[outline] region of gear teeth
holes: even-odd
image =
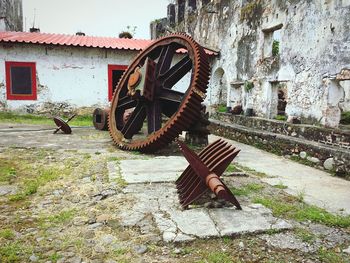
[[[198,93],[199,90],[205,94],[209,80],[210,66],[205,51],[200,45],[196,43],[192,37],[184,33],[172,33],[157,40],[148,47],[141,51],[125,72],[119,81],[118,85],[114,92],[111,104],[111,111],[108,120],[108,128],[110,135],[117,146],[124,150],[135,150],[148,153],[153,152],[165,146],[178,137],[181,132],[189,128],[199,116],[200,109],[203,99]],[[149,52],[160,46],[164,45],[164,42],[169,43],[169,41],[186,43],[186,47],[189,51],[191,49],[194,55],[193,62],[194,67],[192,71],[193,76],[189,91],[180,106],[177,112],[172,116],[167,124],[155,133],[148,136],[144,139],[129,143],[121,141],[123,137],[121,133],[117,128],[115,117],[119,93],[125,86],[125,84],[129,75]]]

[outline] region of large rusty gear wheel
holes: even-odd
[[[200,115],[201,103],[204,99],[209,79],[209,73],[210,69],[206,53],[202,47],[186,34],[173,34],[157,40],[141,52],[130,65],[120,80],[112,99],[108,123],[110,135],[119,148],[127,150],[136,150],[144,152],[153,152],[163,147],[172,141],[183,131],[188,129]],[[191,80],[185,93],[172,89],[180,80],[184,81],[186,78]],[[124,112],[129,109],[134,110],[125,124],[123,120]],[[175,54],[182,54],[183,58],[177,62]]]

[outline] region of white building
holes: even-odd
[[[123,72],[138,53],[152,42],[152,40],[146,40],[99,37],[21,32],[0,32],[0,109],[30,112],[52,112],[52,108],[63,108],[74,109],[84,107],[104,107],[108,105],[116,85]],[[207,51],[213,56],[213,52]]]
[[[72,108],[101,106],[107,105],[111,98],[113,90],[121,75],[128,65],[141,49],[150,44],[150,40],[127,39],[51,34],[19,32],[0,32],[0,109],[13,110],[22,110],[33,112],[44,110],[45,106],[52,107],[56,104],[64,105]]]

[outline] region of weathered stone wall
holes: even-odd
[[[22,4],[22,0],[0,0],[0,31],[23,31],[23,15]]]
[[[337,147],[331,147],[298,138],[275,133],[268,132],[261,130],[255,130],[240,126],[212,119],[209,128],[212,133],[247,144],[249,144],[261,149],[271,152],[275,154],[284,156],[301,161],[305,164],[316,167],[320,169],[325,169],[329,170],[338,176],[350,180],[350,154],[349,150]]]
[[[243,126],[249,129],[249,128],[284,135],[316,142],[331,146],[338,147],[350,151],[350,130],[333,129],[311,125],[303,124],[296,124],[288,123],[284,121],[275,120],[271,120],[263,118],[255,117],[249,117],[241,115],[234,115],[227,113],[216,113],[212,115],[212,119],[213,118],[226,123],[232,123]]]
[[[212,80],[210,84],[211,91],[207,101],[208,104],[226,102],[226,106],[233,107],[241,103],[243,109],[252,108],[258,116],[272,118],[276,115],[276,100],[278,89],[283,85],[287,92],[287,105],[285,111],[287,115],[303,116],[330,127],[338,127],[341,111],[348,111],[350,106],[349,91],[349,84],[350,78],[340,79],[335,77],[341,70],[350,68],[350,0],[317,0],[313,1],[307,0],[298,1],[292,0],[283,1],[279,0],[268,1],[264,0],[242,1],[217,0],[205,1],[196,0],[195,9],[192,1],[174,1],[176,22],[173,30],[186,32],[190,34],[202,45],[220,51],[221,55],[215,62],[212,69]],[[224,79],[218,83],[214,75],[218,69],[222,70]],[[253,88],[248,90],[246,85],[247,81],[253,83]],[[279,48],[273,48],[274,42],[279,42]],[[227,98],[217,98],[218,94]],[[178,12],[184,9],[184,15]]]

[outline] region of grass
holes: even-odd
[[[341,254],[337,253],[336,252],[329,249],[321,248],[320,248],[318,252],[318,256],[321,261],[321,262],[328,263],[339,263],[350,262],[348,255],[346,255],[342,253]]]
[[[29,258],[29,256],[32,252],[33,248],[24,245],[18,242],[12,242],[0,246],[0,261],[1,263],[20,262],[25,262],[20,258]]]
[[[32,124],[51,125],[55,126],[55,125],[52,118],[45,116],[36,115],[32,114],[18,114],[10,112],[0,112],[0,122],[24,124]],[[92,126],[92,114],[90,115],[83,115],[77,116],[70,121],[69,124],[71,126]],[[62,117],[63,119],[67,119],[67,117]]]
[[[12,201],[19,201],[24,199],[28,196],[35,194],[38,190],[38,188],[45,185],[49,182],[55,180],[57,180],[62,174],[66,174],[68,172],[67,168],[62,168],[60,169],[52,167],[53,168],[42,168],[37,170],[38,174],[38,176],[36,177],[24,178],[20,188],[22,189],[17,193],[9,196],[9,200]]]
[[[235,166],[231,163],[230,163],[226,170],[227,173],[231,173],[238,172],[241,171]]]
[[[236,188],[234,187],[230,188],[234,195],[241,196],[247,196],[253,193],[255,193],[263,189],[264,187],[263,185],[254,183],[251,183],[246,185],[239,187],[241,188]]]
[[[241,165],[236,164],[236,167],[241,170],[252,175],[256,176],[260,178],[264,178],[269,176],[266,173],[260,172],[257,171],[248,167]]]
[[[38,220],[39,224],[42,229],[46,229],[53,226],[62,225],[72,220],[76,214],[76,210],[75,209],[71,209],[69,210],[65,210],[53,215],[41,215]]]
[[[220,104],[219,106],[218,104],[217,111],[218,112],[223,113],[227,112],[227,108],[226,105]]]
[[[115,250],[114,249],[113,254],[118,257],[123,255],[127,253],[128,253],[128,249],[124,248],[119,248]]]
[[[290,159],[299,163],[309,166],[313,167],[317,165],[316,164],[310,161],[305,158],[305,159],[302,158],[298,155],[293,155],[295,156],[291,156]]]
[[[13,239],[15,236],[14,232],[12,231],[14,230],[8,229],[3,229],[1,230],[0,231],[0,239]]]
[[[284,185],[284,184],[280,182],[279,184],[273,185],[274,188],[281,189],[287,189],[288,187]]]
[[[330,213],[323,209],[316,206],[306,204],[303,201],[296,198],[294,202],[290,200],[288,202],[280,198],[257,197],[252,201],[255,203],[259,203],[267,207],[272,210],[274,216],[281,217],[281,216],[298,221],[302,222],[307,221],[324,224],[330,226],[346,228],[350,227],[350,216],[345,216],[335,215]]]
[[[346,125],[350,124],[350,111],[346,111],[348,112],[342,112],[341,115],[340,123]]]
[[[11,183],[11,182],[16,176],[16,169],[13,164],[1,158],[0,159],[0,182]]]
[[[302,228],[296,228],[294,231],[297,237],[301,239],[302,241],[307,243],[312,244],[316,238],[316,235],[306,229]]]
[[[284,115],[276,115],[275,118],[276,120],[285,121],[287,120],[287,117]]]
[[[4,245],[0,247],[0,262],[19,262],[19,257],[18,252],[22,250],[24,248],[17,243],[12,243],[10,244]]]
[[[197,262],[199,263],[203,263],[205,262],[212,263],[230,263],[234,262],[229,253],[221,252],[210,252],[205,258],[205,260],[201,260]]]

